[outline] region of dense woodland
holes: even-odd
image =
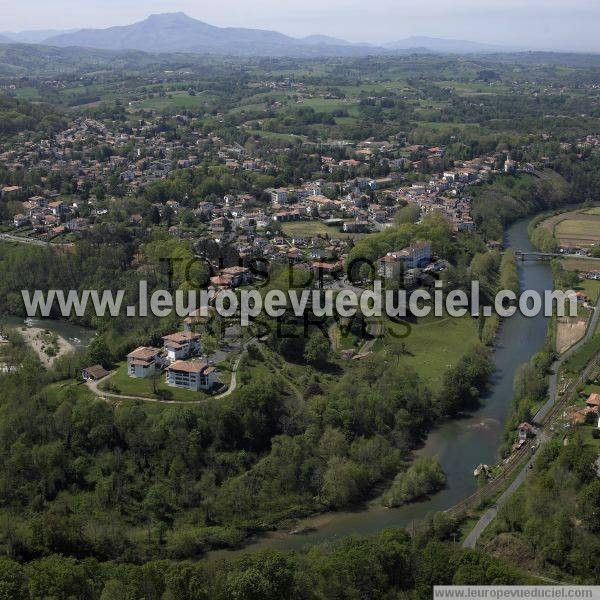
[[[511,562],[560,577],[566,576],[577,582],[598,583],[600,572],[596,558],[600,552],[600,484],[593,465],[597,458],[597,450],[578,432],[574,433],[565,445],[559,435],[544,448],[527,483],[502,509],[487,535],[485,546],[486,550]]]

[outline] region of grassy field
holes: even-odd
[[[446,130],[450,131],[455,129],[462,130],[471,127],[478,126],[473,123],[457,123],[426,121],[413,121],[414,126],[419,127],[430,129],[437,131]]]
[[[600,451],[600,439],[593,439],[592,432],[597,428],[597,424],[590,425],[584,425],[580,426],[581,431],[582,435],[584,441],[595,449],[595,450]]]
[[[564,366],[565,371],[575,374],[580,373],[594,356],[598,353],[600,353],[600,331],[597,331],[593,338],[578,351],[573,356]]]
[[[207,104],[210,100],[210,96],[201,93],[191,97],[187,92],[175,92],[165,96],[159,96],[134,103],[132,107],[139,110],[154,110],[159,111],[169,109],[197,109]]]
[[[591,302],[596,302],[600,294],[600,281],[594,280],[586,280],[581,282],[579,286],[588,296]]]
[[[332,112],[338,110],[346,110],[350,117],[358,117],[359,113],[358,109],[358,105],[356,102],[348,101],[341,99],[313,98],[304,100],[304,101],[295,105],[297,107],[310,107],[319,112]]]
[[[595,261],[584,258],[582,258],[571,256],[560,259],[562,265],[565,270],[570,271],[575,271],[586,272],[600,268],[600,261]]]
[[[280,133],[263,130],[250,130],[247,132],[251,135],[259,136],[260,137],[286,141],[301,140],[305,139],[305,136],[300,136],[300,135]]]
[[[336,227],[328,226],[321,221],[301,221],[297,222],[282,223],[283,232],[288,236],[293,237],[311,237],[319,235],[323,236],[327,235],[331,238],[350,238],[357,239],[369,234],[350,234],[342,232]]]
[[[15,96],[19,99],[32,101],[41,100],[42,98],[40,94],[38,89],[34,87],[20,87],[15,92]]]
[[[158,393],[154,393],[153,388],[153,382],[149,379],[143,379],[133,378],[128,375],[126,363],[122,363],[117,370],[108,380],[101,383],[99,387],[104,390],[125,395],[170,400],[185,401],[209,399],[209,395],[202,392],[197,392],[168,386],[165,382],[165,376],[161,375],[157,383],[156,388]]]
[[[411,327],[407,337],[402,340],[406,345],[408,353],[400,358],[400,362],[413,368],[428,385],[435,391],[440,390],[445,371],[456,365],[460,358],[478,342],[478,333],[476,321],[469,317],[459,318],[431,319]],[[375,350],[384,351],[392,339],[392,333],[403,335],[407,332],[406,327],[387,321],[388,335],[375,345]]]

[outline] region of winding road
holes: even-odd
[[[591,340],[597,329],[600,318],[600,298],[591,317],[585,336],[575,344],[553,363],[549,380],[549,399],[539,410],[533,419],[537,424],[548,420],[548,424],[552,419],[551,413],[558,401],[558,379],[560,368],[582,347]],[[463,548],[474,548],[481,535],[496,516],[499,510],[517,490],[525,480],[539,453],[537,451],[527,462],[508,487],[500,496],[495,505],[486,511],[463,542]],[[581,382],[585,380],[593,368],[597,367],[597,360],[594,360],[568,388],[564,396],[568,398]],[[542,431],[538,438],[538,449],[550,439]]]

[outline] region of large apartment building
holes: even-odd
[[[214,385],[216,378],[216,368],[201,360],[193,360],[185,361],[179,360],[170,365],[167,369],[167,376],[166,381],[169,386],[189,389],[195,391],[208,390]]]

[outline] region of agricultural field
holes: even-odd
[[[600,207],[596,207],[589,209],[584,209],[552,216],[544,221],[541,226],[551,231],[558,242],[562,246],[569,247],[590,247],[596,244],[600,243]]]
[[[596,268],[600,268],[600,262],[597,262],[584,257],[579,257],[569,256],[564,258],[559,259],[561,264],[565,270],[569,271],[573,271],[586,272]]]

